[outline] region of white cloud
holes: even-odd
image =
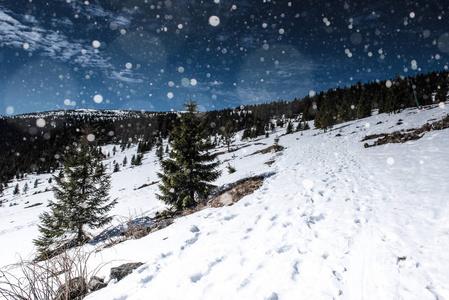
[[[125,69],[124,70],[118,71],[113,71],[108,74],[108,78],[113,79],[111,80],[116,80],[129,83],[142,83],[147,79],[144,76],[133,73],[131,70]]]

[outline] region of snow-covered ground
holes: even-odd
[[[326,133],[310,130],[280,137],[280,144],[286,148],[281,153],[249,155],[272,144],[275,135],[245,144],[238,140],[240,150],[218,157],[237,169],[237,173],[227,174],[226,163],[222,163],[223,174],[215,184],[222,185],[253,175],[269,174],[261,188],[232,206],[207,209],[176,220],[173,225],[137,240],[130,240],[95,253],[89,263],[92,269],[101,264],[106,264],[97,274],[108,278],[110,268],[126,262],[144,262],[143,266],[119,282],[111,281],[106,288],[89,295],[87,299],[379,299],[449,299],[449,221],[448,206],[449,130],[427,132],[422,139],[401,144],[390,144],[364,149],[362,138],[366,135],[417,127],[449,114],[448,104],[425,110],[408,109],[399,114],[389,116],[384,114],[335,126],[333,130]],[[53,196],[51,192],[31,194],[48,186],[48,175],[28,178],[18,183],[22,189],[26,181],[31,188],[26,195],[12,196],[13,183],[2,198],[8,200],[0,210],[0,239],[2,247],[0,266],[16,262],[19,255],[27,259],[33,251],[32,239],[38,236],[38,216],[45,208],[46,201]],[[142,166],[132,168],[128,166],[112,176],[112,198],[118,198],[119,203],[111,213],[122,219],[131,216],[152,215],[165,207],[153,195],[158,191],[156,184],[138,189],[143,184],[157,181],[158,164],[153,151],[145,156]],[[137,149],[133,148],[117,154],[107,160],[122,162],[125,156],[130,160]],[[42,183],[34,190],[33,183],[37,177]],[[23,207],[41,202],[45,204],[30,208]],[[264,163],[274,158],[276,162],[270,166]]]

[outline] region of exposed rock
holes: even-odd
[[[33,204],[29,206],[24,207],[25,209],[34,207],[42,205],[42,203],[37,203]]]
[[[143,265],[143,263],[139,262],[135,263],[126,263],[114,268],[111,268],[110,277],[112,279],[117,279],[117,281],[119,281],[125,277],[133,272],[133,270],[134,270]]]
[[[273,145],[261,150],[259,150],[257,151],[249,155],[249,156],[261,153],[262,154],[271,153],[275,153],[284,150],[284,147],[280,145]]]
[[[263,183],[264,177],[251,177],[253,178],[248,178],[244,180],[237,183],[230,188],[224,191],[220,194],[208,201],[208,207],[217,207],[228,206],[233,204],[237,202],[245,196],[251,194],[260,187]]]
[[[415,129],[410,129],[405,132],[396,131],[392,133],[388,134],[383,134],[369,135],[364,137],[363,142],[370,139],[379,138],[372,144],[365,143],[364,146],[366,148],[389,143],[403,143],[411,140],[415,140],[419,139],[423,136],[425,132],[436,130],[440,130],[444,129],[449,128],[449,114],[441,120],[434,122],[431,124],[427,123],[419,128]]]
[[[85,279],[82,277],[75,277],[77,278],[70,279],[68,283],[66,283],[58,288],[56,295],[55,300],[63,300],[82,299],[83,296],[87,294],[88,290],[88,288]]]
[[[104,279],[100,278],[96,276],[92,276],[90,280],[88,286],[89,291],[93,292],[103,288],[107,286],[107,283],[104,282]]]
[[[155,227],[154,225],[153,230],[160,230],[165,228],[172,224],[174,222],[174,218],[168,218],[166,219],[162,219],[155,222]]]

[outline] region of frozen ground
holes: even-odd
[[[313,130],[282,136],[279,143],[285,147],[282,154],[249,154],[273,144],[273,134],[267,139],[252,142],[238,151],[220,156],[221,161],[228,160],[238,171],[228,175],[223,163],[223,175],[216,183],[221,185],[249,176],[273,172],[260,189],[230,207],[208,209],[179,219],[172,225],[138,240],[131,240],[96,253],[88,264],[93,268],[102,263],[107,263],[98,274],[107,278],[110,268],[126,262],[145,262],[135,272],[119,282],[111,281],[107,288],[91,294],[88,299],[248,299],[449,299],[449,223],[448,204],[449,130],[427,132],[421,140],[364,148],[361,139],[368,134],[391,132],[399,129],[418,127],[431,119],[440,119],[449,112],[447,104],[421,111],[410,109],[395,115],[375,115],[369,118],[338,125],[327,133]],[[4,197],[8,201],[0,210],[0,239],[2,246],[0,265],[16,262],[18,256],[27,257],[33,250],[31,240],[37,236],[37,215],[45,209],[44,205],[23,209],[28,205],[53,197],[51,192],[31,195],[34,191],[31,183],[28,195],[13,198],[11,186]],[[112,198],[119,198],[119,203],[112,213],[118,216],[151,215],[165,207],[155,199],[156,185],[138,189],[142,184],[156,181],[157,164],[153,152],[145,157],[143,165],[113,174]],[[109,159],[121,162],[126,154],[129,160],[136,149],[130,149]],[[263,163],[274,158],[275,162],[271,167]],[[18,183],[34,182],[34,176]],[[46,184],[42,183],[36,190],[44,189]],[[399,119],[403,120],[403,125],[396,125]],[[13,201],[19,205],[9,207]]]

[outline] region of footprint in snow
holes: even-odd
[[[228,221],[229,221],[235,218],[236,217],[238,216],[234,214],[231,215],[227,216],[223,218],[223,220]]]
[[[190,280],[194,283],[198,282],[203,276],[203,274],[199,273],[197,273],[193,275],[190,278]]]
[[[277,300],[279,299],[277,294],[273,292],[268,298],[265,299],[267,300]]]

